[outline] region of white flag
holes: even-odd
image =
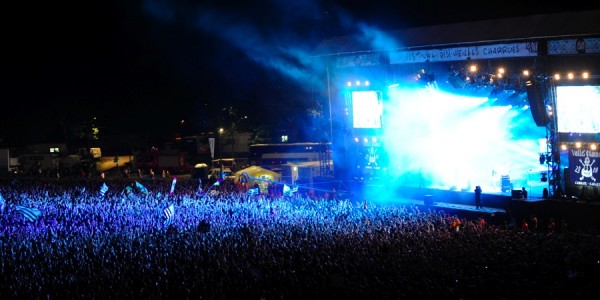
[[[247,195],[253,196],[254,195],[258,195],[259,193],[259,188],[251,188],[253,189],[249,189],[247,192]]]
[[[108,187],[104,182],[100,190],[100,196],[104,197],[109,188]]]
[[[165,226],[171,225],[174,219],[174,205],[170,205],[169,207],[164,209],[164,213],[166,217],[166,219],[164,223]]]
[[[40,210],[33,208],[25,207],[17,205],[16,207],[16,211],[22,215],[28,220],[33,223],[41,214]]]

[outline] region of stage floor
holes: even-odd
[[[531,197],[527,199],[513,199],[510,193],[482,193],[482,199],[483,209],[477,209],[475,205],[474,192],[442,190],[408,187],[401,187],[396,191],[394,196],[388,197],[383,197],[381,192],[372,198],[366,197],[367,201],[376,205],[395,205],[418,206],[420,211],[435,210],[472,218],[482,217],[495,220],[499,224],[505,222],[509,224],[519,224],[523,220],[528,220],[535,216],[544,220],[566,220],[571,229],[587,232],[600,232],[600,201],[585,201],[563,198],[553,198]],[[364,195],[374,195],[367,186]]]
[[[391,201],[387,200],[383,201],[375,199],[367,201],[378,206],[384,206],[388,205],[397,206],[414,206],[425,207],[426,209],[443,210],[454,210],[485,214],[506,214],[506,209],[490,206],[486,206],[484,205],[482,209],[477,209],[475,205],[436,201],[434,200],[432,204],[425,204],[424,199],[403,198],[399,198],[395,201]]]

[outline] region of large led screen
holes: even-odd
[[[586,86],[557,86],[556,91],[556,106],[557,128],[558,132],[567,133],[600,133],[600,86],[584,85]]]
[[[532,197],[541,197],[543,188],[548,188],[548,182],[541,181],[541,174],[547,171],[547,165],[539,163],[540,152],[544,153],[548,146],[540,142],[546,135],[546,128],[538,127],[532,119],[528,106],[499,105],[485,96],[473,95],[465,91],[449,92],[433,87],[416,88],[408,86],[399,86],[388,89],[384,102],[383,124],[382,133],[378,141],[385,147],[387,171],[394,184],[406,186],[445,189],[472,192],[476,186],[480,186],[485,193],[500,193],[507,190],[526,188]],[[527,95],[519,94],[516,103],[522,103]]]
[[[377,129],[382,127],[382,107],[381,102],[376,91],[354,91],[352,94],[352,105],[353,127],[356,128]]]

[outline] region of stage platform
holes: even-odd
[[[481,216],[510,224],[521,224],[522,220],[530,220],[535,217],[542,221],[540,225],[545,227],[550,218],[559,223],[564,219],[571,230],[593,233],[600,233],[600,199],[594,199],[590,201],[581,201],[565,198],[546,198],[536,197],[525,199],[512,197],[511,193],[482,193],[483,209],[477,209],[475,205],[475,197],[474,192],[400,186],[394,189],[394,195],[390,197],[381,197],[382,193],[379,187],[365,185],[362,190],[362,196],[368,201],[377,205],[417,205],[422,210],[442,210],[448,213],[471,217]]]

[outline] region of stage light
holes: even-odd
[[[591,150],[594,151],[597,149],[597,145],[595,144],[591,144],[590,147]]]
[[[572,72],[570,72],[567,74],[567,78],[570,80],[573,80],[575,76],[574,75]]]
[[[566,151],[567,149],[567,145],[566,144],[562,144],[561,146],[561,150]]]
[[[546,158],[544,154],[542,153],[540,153],[539,160],[539,161],[542,166],[545,162]]]
[[[541,178],[540,177],[541,182],[547,182],[547,180],[548,180],[545,172],[540,172]]]
[[[369,81],[365,81],[365,86],[370,86],[370,82]]]
[[[528,77],[530,74],[529,70],[523,70],[523,76],[524,76]]]
[[[356,86],[360,86],[360,81],[356,81],[355,84]]]
[[[359,138],[357,137],[355,137],[354,140],[357,144],[359,142]]]
[[[352,84],[349,80],[347,83],[348,88],[349,87],[353,86],[352,85]]]
[[[368,143],[368,138],[366,137],[364,137],[363,140],[364,143]]]
[[[428,73],[423,69],[421,69],[421,70],[415,77],[416,80],[421,82],[425,84],[430,83],[435,81],[435,74],[433,73]]]
[[[416,74],[415,78],[417,81],[421,79],[422,78],[422,74],[425,74],[425,70],[423,69],[422,69]]]
[[[585,79],[589,79],[590,77],[589,73],[587,72],[583,72],[582,77]]]
[[[474,64],[469,67],[470,72],[474,73],[477,72],[477,65]]]
[[[576,148],[579,148],[577,149],[581,148],[581,142],[576,142],[575,144]]]
[[[561,78],[560,74],[558,73],[557,72],[554,76],[555,81],[556,80],[560,80]]]

